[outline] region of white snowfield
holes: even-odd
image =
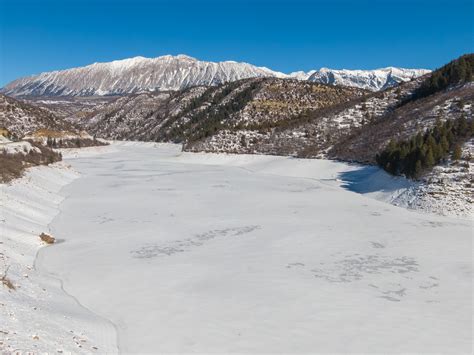
[[[2,235],[4,254],[19,264],[31,262],[39,243],[35,238],[56,212],[55,208],[64,196],[59,213],[49,227],[51,234],[62,242],[39,250],[35,268],[26,279],[18,272],[7,274],[21,287],[15,291],[2,290],[0,330],[8,331],[7,349],[86,352],[192,353],[283,353],[402,352],[472,353],[472,221],[418,213],[375,200],[395,195],[408,183],[361,167],[321,160],[302,160],[283,157],[181,153],[179,146],[161,144],[121,143],[99,149],[109,154],[84,153],[78,150],[65,154],[65,160],[81,175],[57,194],[60,185],[74,178],[70,170],[51,169],[48,176],[28,175],[43,188],[32,194],[23,180],[2,189],[11,199],[5,202]],[[54,295],[37,301],[30,288],[45,288]],[[76,345],[77,333],[87,341]],[[40,334],[37,340],[32,338],[33,329]],[[45,183],[62,177],[61,183]],[[67,294],[61,294],[58,279]]]

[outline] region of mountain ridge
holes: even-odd
[[[144,92],[179,90],[195,86],[213,86],[248,78],[272,77],[305,80],[325,84],[356,87],[376,91],[384,89],[426,74],[431,71],[424,69],[407,69],[390,67],[372,70],[338,70],[323,68],[306,72],[295,72],[288,74],[243,62],[228,61],[214,62],[201,60],[182,54],[174,56],[166,55],[154,58],[148,58],[140,56],[108,62],[98,62],[85,66],[42,73],[17,79],[9,83],[0,90],[1,93],[16,97],[55,96],[104,96],[123,95]]]

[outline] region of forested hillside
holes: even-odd
[[[472,81],[474,70],[474,54],[467,54],[451,62],[437,70],[431,73],[417,90],[416,89],[413,95],[413,99],[419,99],[433,94],[449,87],[449,86],[461,84]]]
[[[463,115],[453,121],[447,119],[445,122],[437,121],[434,127],[423,132],[419,132],[409,140],[404,140],[398,141],[392,140],[388,145],[381,153],[376,155],[376,160],[379,165],[391,174],[402,175],[413,178],[418,178],[422,176],[423,172],[429,171],[436,165],[450,157],[454,160],[461,160],[462,146],[474,133],[474,120],[467,121]]]

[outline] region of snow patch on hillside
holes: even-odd
[[[30,153],[31,152],[41,153],[40,149],[36,147],[33,146],[30,142],[26,141],[22,141],[14,142],[10,141],[2,136],[0,137],[2,137],[0,141],[0,153],[2,152],[8,154],[20,154],[25,155]]]

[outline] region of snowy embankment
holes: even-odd
[[[87,352],[115,351],[115,331],[110,322],[97,316],[80,305],[76,299],[64,292],[61,280],[42,275],[35,269],[35,261],[38,250],[45,246],[38,236],[44,232],[49,234],[49,224],[59,212],[59,206],[65,197],[60,191],[63,187],[78,178],[79,174],[70,168],[67,164],[61,162],[48,166],[41,166],[28,169],[23,177],[6,184],[0,184],[0,275],[2,279],[0,286],[0,352],[76,352],[81,349]]]

